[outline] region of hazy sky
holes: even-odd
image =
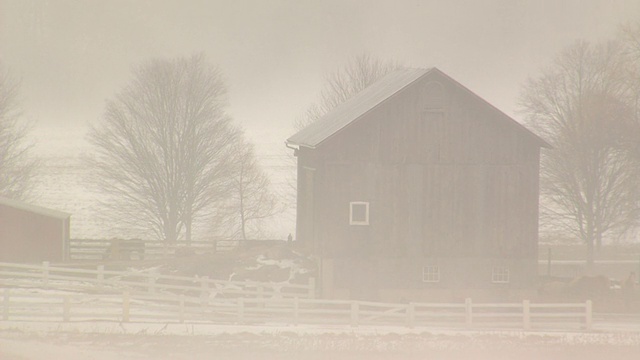
[[[272,127],[273,141],[282,141],[293,132],[291,123],[316,97],[322,85],[323,76],[356,55],[365,52],[415,67],[437,67],[509,114],[514,114],[519,89],[525,79],[536,74],[561,49],[577,39],[598,40],[614,36],[621,23],[640,20],[640,0],[406,0],[402,1],[326,0],[311,1],[293,0],[254,1],[138,0],[72,1],[0,0],[0,59],[11,73],[21,80],[24,112],[27,117],[44,125],[82,125],[100,118],[105,101],[129,81],[131,67],[151,57],[187,56],[201,51],[225,73],[230,91],[230,113],[254,136]]]

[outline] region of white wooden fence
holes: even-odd
[[[283,240],[245,240],[223,239],[204,241],[191,241],[188,245],[185,243],[181,243],[170,245],[160,241],[145,240],[89,239],[70,239],[67,247],[69,260],[92,260],[96,261],[105,260],[110,257],[115,257],[108,252],[110,247],[116,241],[120,244],[124,244],[125,250],[128,241],[144,244],[142,248],[142,254],[136,252],[132,254],[130,260],[149,259],[158,259],[179,256],[181,252],[194,253],[214,253],[234,250],[239,248],[263,245],[286,244],[287,242]],[[123,252],[125,258],[127,253]]]
[[[316,324],[349,325],[356,327],[360,325],[388,325],[413,327],[420,326],[454,328],[480,328],[503,329],[510,328],[533,329],[591,329],[592,321],[591,302],[571,304],[537,304],[528,302],[504,304],[479,304],[467,299],[465,303],[450,304],[422,303],[396,304],[371,302],[289,298],[237,298],[212,301],[205,297],[192,297],[184,295],[162,296],[155,294],[134,294],[128,293],[105,295],[76,294],[72,295],[31,293],[15,289],[3,289],[1,295],[0,318],[5,321],[102,321],[133,322],[247,324]]]
[[[227,298],[231,297],[256,298],[315,298],[315,280],[311,277],[307,284],[292,284],[288,282],[279,283],[251,281],[229,281],[210,279],[206,276],[200,277],[190,277],[163,275],[153,271],[115,271],[105,270],[103,265],[98,265],[95,270],[52,266],[45,262],[41,265],[36,265],[5,263],[0,263],[0,286],[31,286],[46,287],[68,290],[77,290],[107,293],[120,293],[124,290],[134,293],[181,294],[188,296],[210,297],[214,298],[218,297]]]

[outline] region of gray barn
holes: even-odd
[[[533,286],[537,276],[539,148],[549,146],[543,140],[439,70],[433,69],[397,69],[287,140],[288,145],[295,148],[298,161],[297,241],[320,260],[322,296],[330,298],[397,300],[458,300],[470,295],[476,298],[515,297]]]

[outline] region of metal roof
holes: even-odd
[[[324,141],[350,124],[420,78],[431,72],[439,73],[459,87],[484,103],[533,138],[541,147],[551,147],[547,142],[521,124],[480,97],[441,71],[436,68],[422,69],[409,69],[393,71],[341,104],[318,120],[306,127],[287,139],[286,144],[314,148]]]
[[[377,106],[393,95],[418,79],[430,71],[432,69],[399,69],[384,76],[373,84],[366,88],[332,110],[317,121],[311,124],[292,136],[287,141],[288,144],[314,148],[329,137],[342,129],[349,124]]]
[[[0,205],[3,205],[22,210],[46,216],[60,219],[64,219],[69,218],[71,214],[64,212],[46,208],[34,205],[29,204],[16,200],[3,197],[0,197]]]

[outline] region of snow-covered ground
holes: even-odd
[[[478,359],[482,360],[519,359],[578,359],[582,360],[609,359],[638,359],[640,355],[640,332],[592,333],[526,332],[519,331],[499,332],[455,331],[395,328],[306,327],[230,326],[216,326],[125,324],[76,324],[0,323],[0,360],[84,360],[88,359],[105,360],[156,359],[160,360],[237,359],[282,359],[286,360],[329,359]]]
[[[125,238],[139,237],[145,238],[144,234],[137,234],[128,229],[121,229],[107,221],[101,216],[102,210],[99,205],[100,193],[90,185],[89,172],[82,162],[82,158],[91,152],[91,148],[86,139],[87,127],[63,127],[41,126],[33,129],[30,140],[34,143],[34,154],[42,160],[42,165],[37,175],[36,195],[33,202],[37,205],[71,213],[71,238],[108,239],[116,237]],[[247,132],[248,137],[255,143],[257,152],[262,165],[270,176],[274,189],[282,193],[289,191],[293,163],[288,156],[291,151],[284,146],[284,138],[287,131],[282,129],[264,129]],[[270,219],[265,236],[276,239],[285,239],[289,233],[295,233],[295,210],[290,206],[285,212]]]

